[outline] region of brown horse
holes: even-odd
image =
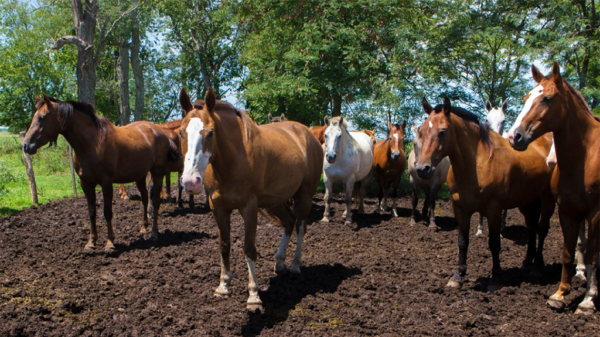
[[[406,156],[402,148],[404,137],[404,133],[406,122],[401,125],[389,123],[389,134],[387,139],[378,141],[374,146],[373,163],[372,171],[379,188],[379,202],[377,212],[382,212],[384,207],[387,211],[387,199],[390,187],[392,187],[392,198],[394,198],[393,204],[391,212],[394,217],[397,217],[396,205],[397,191],[403,172],[406,170],[407,164]],[[384,206],[382,209],[382,197]]]
[[[141,225],[141,232],[146,232],[148,224],[147,210],[148,202],[148,193],[145,180],[147,172],[152,173],[154,187],[152,195],[154,214],[152,229],[152,237],[157,239],[158,233],[157,217],[160,201],[159,192],[170,162],[176,161],[180,156],[175,145],[169,139],[162,129],[148,122],[135,122],[122,127],[116,127],[108,120],[96,115],[94,107],[88,103],[71,101],[63,102],[44,96],[42,100],[38,97],[35,114],[23,142],[24,151],[34,155],[39,148],[61,133],[76,152],[73,159],[75,169],[80,178],[80,184],[86,196],[90,220],[90,237],[85,249],[94,249],[97,240],[96,221],[96,201],[95,186],[101,185],[104,201],[104,215],[107,223],[108,237],[105,250],[111,251],[115,248],[113,243],[115,236],[112,226],[112,209],[113,183],[135,182],[141,194],[143,206],[143,221]]]
[[[500,288],[500,226],[502,210],[518,207],[524,216],[529,233],[527,254],[522,267],[530,268],[535,257],[532,273],[537,272],[543,267],[543,243],[548,231],[550,218],[554,210],[554,201],[549,187],[550,179],[550,170],[546,164],[545,159],[551,147],[551,134],[546,135],[534,143],[528,151],[520,152],[513,150],[507,140],[494,132],[489,132],[488,126],[467,110],[451,106],[449,98],[444,98],[444,104],[432,108],[423,98],[423,106],[428,117],[419,130],[422,141],[422,149],[416,167],[420,177],[426,179],[432,176],[438,163],[446,156],[450,157],[451,166],[447,179],[448,187],[451,194],[454,213],[459,229],[459,259],[458,266],[447,286],[460,287],[467,268],[467,255],[469,239],[470,220],[473,213],[480,212],[488,219],[489,231],[489,246],[493,259],[492,277],[487,288],[492,291]],[[536,253],[536,233],[539,233],[539,245]],[[542,218],[538,227],[541,213]]]
[[[509,140],[516,150],[525,150],[536,139],[549,132],[553,132],[557,163],[552,179],[552,189],[557,199],[559,210],[559,217],[564,239],[562,258],[563,267],[561,281],[558,291],[549,298],[548,303],[552,308],[563,310],[566,306],[565,296],[571,291],[571,285],[575,248],[581,223],[588,220],[588,238],[584,258],[587,274],[587,290],[583,301],[578,305],[577,313],[587,313],[595,311],[594,300],[598,296],[597,273],[600,233],[600,122],[596,120],[582,95],[561,77],[559,65],[555,61],[551,75],[544,77],[534,65],[531,73],[538,84],[525,98],[526,103],[514,126],[509,133]]]
[[[289,120],[286,118],[284,113],[283,113],[278,117],[271,116],[273,115],[269,113],[268,116],[269,123],[276,123],[280,122],[287,121]]]
[[[324,144],[325,140],[325,130],[327,129],[327,125],[323,125],[321,126],[314,126],[310,129],[312,133],[318,140],[320,144]]]
[[[323,151],[317,140],[304,125],[296,122],[283,122],[258,126],[243,112],[235,109],[231,104],[216,100],[213,90],[209,89],[202,109],[194,109],[185,90],[180,91],[180,104],[187,113],[181,129],[185,156],[185,165],[182,183],[188,192],[201,193],[203,181],[218,226],[221,258],[221,273],[220,284],[214,294],[218,296],[228,295],[232,275],[230,269],[230,217],[233,210],[238,208],[244,220],[245,236],[244,252],[249,271],[249,295],[247,306],[252,310],[263,307],[259,295],[255,267],[257,256],[255,241],[257,225],[257,214],[260,207],[285,229],[276,257],[276,272],[284,272],[287,245],[295,226],[297,233],[298,241],[291,271],[294,275],[300,273],[302,240],[306,229],[307,219],[312,206],[312,198],[319,183],[323,165]],[[293,199],[293,210],[289,205]]]

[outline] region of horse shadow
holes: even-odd
[[[527,245],[528,241],[528,230],[526,226],[520,225],[513,225],[509,226],[507,225],[502,233],[503,238],[513,241],[516,245],[523,246]]]
[[[297,310],[312,310],[309,308],[299,308],[297,307],[303,298],[320,293],[335,293],[340,285],[343,281],[356,275],[362,274],[360,269],[352,267],[347,267],[341,264],[337,263],[333,265],[319,265],[302,267],[302,274],[294,279],[291,274],[278,275],[271,278],[268,290],[260,293],[264,308],[266,308],[264,313],[249,313],[247,322],[242,328],[242,336],[259,336],[264,328],[270,328],[287,320],[291,313]]]
[[[524,283],[542,286],[546,286],[560,283],[562,268],[562,263],[554,263],[550,265],[546,265],[542,271],[542,275],[537,277],[531,275],[530,270],[517,267],[502,270],[501,283],[503,288],[508,287],[515,287],[519,288]],[[475,282],[474,290],[482,292],[487,292],[487,286],[491,277],[479,276]]]
[[[357,213],[353,213],[353,220],[357,225],[352,230],[357,232],[365,228],[371,228],[374,226],[379,225],[383,222],[390,222],[393,218],[390,209],[381,213],[375,213],[377,212],[359,214]],[[411,210],[406,208],[396,207],[397,214],[399,219],[406,218],[410,217]]]
[[[457,229],[458,225],[456,220],[454,217],[442,216],[436,216],[435,218],[436,224],[438,228],[439,231],[453,231]]]
[[[204,205],[200,206],[196,206],[192,208],[184,206],[185,207],[181,208],[177,207],[171,210],[166,212],[162,212],[161,216],[168,217],[175,217],[184,216],[189,214],[193,214],[202,215],[210,213],[211,211],[210,207],[207,207],[207,205]]]
[[[163,232],[159,234],[158,240],[147,239],[141,236],[137,239],[127,245],[121,244],[115,244],[116,250],[108,255],[112,257],[117,257],[124,253],[135,250],[144,250],[172,246],[176,246],[181,244],[198,240],[209,239],[215,239],[216,235],[211,235],[203,232],[189,231],[171,231],[167,229]]]

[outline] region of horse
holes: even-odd
[[[322,125],[324,126],[314,126],[310,129],[313,134],[318,140],[321,143],[319,144],[324,144],[325,142],[325,130],[327,129],[327,125]]]
[[[323,165],[323,181],[326,189],[325,196],[325,208],[324,215],[321,221],[325,223],[329,222],[330,208],[330,204],[333,192],[333,184],[340,180],[345,186],[346,198],[346,209],[342,216],[346,218],[345,223],[347,225],[351,224],[352,220],[351,207],[354,185],[358,182],[359,213],[364,213],[363,201],[370,172],[373,164],[373,143],[370,137],[366,133],[360,132],[348,132],[346,122],[342,116],[330,118],[326,116],[324,120],[327,127],[325,133],[325,161]]]
[[[114,251],[115,236],[112,226],[112,211],[113,183],[122,183],[135,182],[140,192],[143,205],[143,220],[141,224],[141,232],[146,233],[148,224],[147,210],[148,206],[148,192],[146,188],[146,174],[151,171],[153,183],[152,200],[154,210],[151,234],[153,239],[158,239],[158,213],[160,202],[159,192],[162,186],[162,181],[170,163],[176,161],[180,156],[176,146],[167,136],[161,128],[147,122],[135,122],[118,128],[107,119],[96,115],[94,106],[88,103],[72,101],[62,102],[44,95],[42,99],[37,96],[36,111],[23,142],[23,149],[26,153],[33,154],[50,140],[61,133],[74,150],[73,162],[88,204],[90,223],[90,237],[84,249],[89,250],[95,248],[97,238],[96,223],[96,199],[95,186],[101,185],[104,202],[104,214],[107,224],[108,235],[105,251]]]
[[[374,145],[377,141],[375,136],[376,130],[376,129],[371,130],[367,129],[363,129],[362,132],[368,135],[371,139]],[[355,131],[350,131],[353,132]]]
[[[245,235],[244,251],[249,272],[247,310],[262,310],[255,264],[257,253],[255,244],[257,225],[257,214],[260,208],[265,215],[283,227],[284,231],[276,257],[275,272],[280,273],[285,271],[286,250],[294,227],[297,232],[296,253],[290,270],[292,274],[300,274],[302,241],[306,230],[307,221],[312,205],[312,198],[320,181],[323,159],[322,147],[306,126],[292,121],[257,126],[246,113],[236,109],[229,103],[216,100],[213,90],[208,89],[202,110],[193,107],[185,90],[180,92],[180,105],[186,113],[181,129],[183,151],[185,155],[182,184],[188,193],[200,193],[204,182],[210,206],[216,220],[219,232],[219,244],[221,256],[221,271],[220,284],[214,294],[218,296],[227,296],[230,292],[229,287],[232,277],[230,269],[230,217],[233,210],[238,208],[244,221]]]
[[[462,108],[452,107],[449,98],[444,98],[444,104],[432,108],[424,98],[422,104],[428,116],[419,131],[422,142],[422,150],[416,165],[417,172],[421,178],[427,179],[433,175],[440,160],[446,156],[450,158],[451,166],[447,179],[454,212],[459,229],[459,260],[457,269],[447,285],[458,288],[462,286],[462,279],[467,269],[467,255],[469,239],[470,220],[473,213],[480,212],[487,218],[489,227],[489,246],[493,259],[492,276],[488,284],[488,290],[495,291],[501,287],[500,244],[500,223],[502,210],[518,207],[524,216],[529,233],[527,253],[522,268],[527,269],[532,268],[532,275],[539,276],[544,265],[543,258],[543,245],[555,205],[550,189],[550,172],[545,160],[551,145],[551,134],[547,134],[536,141],[527,151],[521,152],[512,149],[508,141],[496,133],[489,130],[488,126],[472,113]],[[536,252],[536,232],[539,236],[539,245]]]
[[[485,107],[487,115],[487,119],[491,130],[492,130],[499,134],[504,136],[504,131],[505,121],[506,117],[505,112],[507,108],[507,101],[503,102],[500,107],[493,107],[490,101],[488,99],[485,104]],[[477,229],[476,236],[479,237],[484,237],[483,230],[484,216],[480,213],[480,222]],[[504,232],[505,226],[506,224],[507,210],[503,210],[502,215],[501,228],[501,232]]]
[[[405,121],[401,125],[389,123],[389,131],[388,138],[375,143],[373,153],[373,164],[372,171],[379,188],[379,200],[378,207],[376,211],[378,213],[383,212],[382,203],[382,197],[385,210],[387,211],[387,200],[390,187],[392,187],[392,191],[393,205],[391,211],[393,217],[397,217],[396,205],[397,199],[397,191],[402,175],[407,168],[406,156],[402,148],[404,137],[404,132],[406,125]],[[364,130],[365,132],[370,130]]]
[[[422,216],[429,216],[429,228],[438,229],[435,220],[435,202],[439,190],[445,182],[450,168],[450,159],[445,157],[437,164],[435,172],[430,179],[423,179],[419,177],[416,168],[416,164],[421,152],[421,140],[417,125],[413,125],[413,132],[414,136],[413,143],[414,147],[409,156],[408,163],[409,167],[410,183],[412,194],[412,208],[410,224],[415,226],[416,222],[416,210],[418,203],[418,187],[424,190],[426,196],[423,205]]]
[[[280,122],[287,121],[289,120],[286,118],[284,113],[283,113],[278,117],[273,117],[273,115],[269,113],[268,116],[269,123],[276,123]]]
[[[598,296],[597,273],[600,244],[600,150],[600,122],[593,115],[584,97],[561,76],[559,63],[554,62],[551,75],[545,76],[532,64],[532,75],[537,84],[525,98],[525,105],[509,134],[509,141],[515,150],[524,151],[537,139],[548,132],[553,132],[557,162],[552,178],[552,190],[557,198],[559,218],[564,240],[562,259],[563,266],[561,280],[558,290],[548,299],[547,303],[552,309],[563,310],[567,307],[565,297],[571,290],[575,247],[582,223],[587,220],[588,226],[588,236],[584,258],[587,274],[587,288],[584,298],[578,306],[576,313],[590,313],[595,311],[594,300]]]

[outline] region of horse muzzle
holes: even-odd
[[[399,159],[400,155],[400,153],[398,152],[392,152],[390,156],[391,160],[395,161]]]
[[[510,144],[513,148],[514,149],[518,151],[522,151],[526,150],[530,141],[531,141],[531,137],[525,134],[521,128],[520,127],[516,129],[513,132],[508,135],[508,139]]]
[[[36,148],[35,144],[29,144],[25,142],[25,143],[21,144],[23,145],[23,151],[28,154],[32,155],[36,153],[37,151],[37,146]]]
[[[331,164],[335,163],[337,156],[337,154],[331,155],[327,154],[326,157],[327,162]]]
[[[199,175],[192,175],[190,176],[182,176],[181,180],[181,184],[182,186],[188,194],[200,194],[202,190],[203,180],[201,176]]]
[[[429,180],[433,175],[435,171],[435,167],[432,166],[428,164],[424,164],[426,165],[417,165],[416,169],[417,171],[418,176],[422,179],[424,179]]]

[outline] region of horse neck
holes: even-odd
[[[581,160],[585,153],[588,149],[587,142],[597,136],[593,130],[600,130],[600,123],[588,112],[586,107],[582,107],[580,103],[574,98],[572,93],[567,92],[565,101],[561,106],[564,112],[565,117],[561,122],[562,127],[558,130],[553,132],[556,156],[559,163],[575,163]],[[571,169],[578,170],[577,165],[560,165],[561,172],[566,173]],[[592,150],[597,152],[597,149]]]
[[[462,181],[474,178],[476,175],[476,168],[478,152],[478,147],[481,141],[480,139],[479,130],[474,126],[469,125],[469,122],[463,121],[462,119],[451,114],[451,123],[455,137],[453,144],[448,156],[450,160],[455,178],[458,181]]]
[[[342,127],[341,129],[342,131],[342,136],[340,140],[340,146],[339,148],[340,156],[344,156],[348,153],[353,153],[356,147],[356,144],[354,138],[353,138],[348,130]],[[347,150],[350,148],[349,152]]]
[[[99,126],[89,117],[75,110],[69,121],[67,121],[65,129],[61,133],[75,152],[78,158],[83,158],[85,154],[98,151],[100,147],[99,142],[104,141],[100,139],[101,136]]]
[[[231,125],[231,121],[222,118],[215,113],[215,117],[213,120],[215,128],[215,153],[212,154],[211,164],[215,172],[224,172],[224,170],[232,170],[236,164],[237,152],[242,151],[246,152],[245,131],[240,128],[236,116],[236,125]]]

